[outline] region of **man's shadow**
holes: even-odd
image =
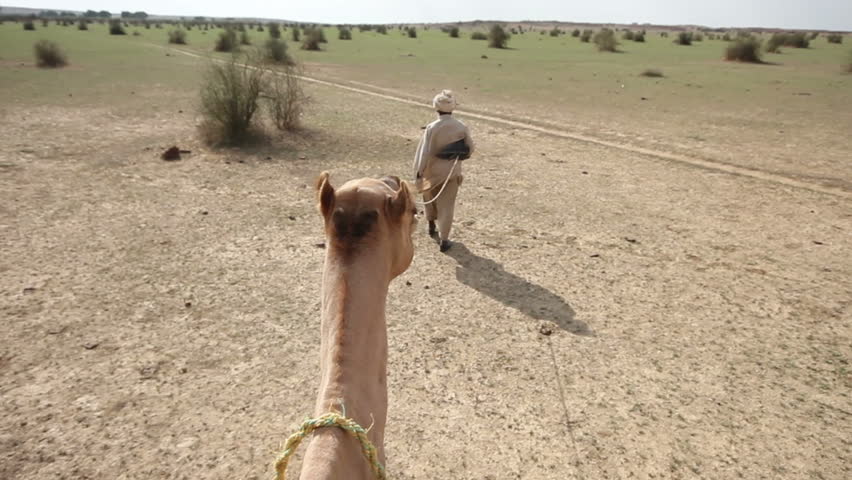
[[[489,259],[475,255],[463,243],[454,243],[447,254],[458,262],[456,269],[456,277],[462,283],[508,306],[516,309],[528,316],[540,320],[552,321],[561,328],[576,335],[589,336],[594,334],[585,323],[576,319],[574,310],[563,298],[544,288],[505,270],[503,266]]]

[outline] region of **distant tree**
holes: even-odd
[[[452,38],[459,38],[459,28],[455,26],[454,26],[449,29],[449,36]]]
[[[97,16],[101,18],[111,18],[112,14],[108,11],[103,10],[98,12]]]

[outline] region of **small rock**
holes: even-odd
[[[600,258],[600,254],[593,254],[589,256],[591,257],[589,258]]]
[[[298,159],[299,158],[301,160],[305,160],[306,158],[306,156],[304,155],[299,155]]]
[[[208,215],[209,212],[205,210],[204,210],[199,213],[202,215]]]
[[[813,239],[813,243],[817,245],[824,245],[826,244],[820,241],[814,240]]]
[[[430,339],[431,342],[436,344],[443,343],[447,341],[447,338],[445,337],[434,337]]]
[[[192,302],[190,301],[186,301],[184,305],[187,308],[191,308],[192,306]]]
[[[405,282],[406,286],[410,286],[408,287],[412,286],[412,283],[410,281],[407,281]]]
[[[287,217],[290,219],[288,220],[295,221],[296,219],[296,217],[291,215],[292,216]]]
[[[635,244],[639,243],[637,239],[626,237],[624,237],[625,240],[630,243]]]
[[[488,56],[483,54],[482,56],[481,54],[481,59],[486,59],[490,58]]]
[[[188,372],[188,369],[185,367],[180,367],[178,371],[179,373],[184,374]]]
[[[644,100],[649,100],[645,97],[641,97],[641,100],[646,101]]]
[[[63,325],[61,326],[56,326],[51,328],[46,331],[50,335],[57,335],[63,333],[67,328],[67,326]]]
[[[325,242],[320,242],[322,243],[318,243],[314,244],[314,247],[318,248],[323,249],[326,247]]]
[[[100,343],[96,342],[90,342],[85,344],[84,343],[83,347],[88,350],[92,350],[98,347]]]
[[[31,294],[35,292],[37,288],[33,287],[27,287],[22,290],[23,294]]]
[[[427,290],[431,288],[427,285],[423,287]]]
[[[542,324],[539,329],[539,332],[541,335],[548,336],[552,335],[553,331],[551,326],[547,324]]]
[[[581,173],[584,175],[588,175],[588,171],[582,171]]]
[[[183,110],[178,110],[178,113],[183,113]]]

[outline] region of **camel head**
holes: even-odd
[[[381,179],[364,178],[347,182],[336,190],[331,184],[328,172],[322,172],[317,182],[319,209],[324,219],[328,248],[348,261],[364,252],[380,249],[389,256],[391,279],[404,272],[412,262],[414,251],[412,236],[416,222],[416,208],[413,196],[407,183],[396,177],[385,177]]]

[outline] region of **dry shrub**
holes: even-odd
[[[116,20],[112,20],[109,24],[109,35],[126,35],[126,30],[125,32],[124,27],[120,21]]]
[[[186,45],[186,32],[181,29],[177,29],[168,32],[168,44],[175,44]]]
[[[34,50],[38,67],[49,68],[59,68],[68,64],[67,57],[61,49],[56,43],[46,40],[39,40],[34,46]]]
[[[838,33],[832,33],[834,34],[829,34],[826,36],[828,43],[841,44],[843,41],[843,35]]]
[[[240,63],[236,55],[232,55],[229,60],[222,62],[212,62],[205,74],[201,89],[201,111],[204,117],[202,129],[208,142],[215,144],[240,144],[250,138],[256,126],[255,115],[259,107],[259,99],[264,86],[264,70],[248,63]]]
[[[235,30],[227,29],[223,32],[220,32],[219,36],[216,41],[214,46],[214,50],[218,52],[233,52],[237,50],[238,44]]]
[[[298,128],[304,105],[308,101],[301,87],[299,68],[293,65],[289,65],[282,69],[274,71],[266,89],[264,97],[268,100],[267,108],[271,119],[277,129],[283,131],[291,131]]]
[[[474,40],[487,40],[488,38],[486,34],[482,32],[473,32],[471,35],[471,39]]]
[[[594,35],[594,43],[596,44],[598,51],[605,52],[616,52],[618,43],[615,37],[615,32],[609,29],[603,29]]]
[[[293,62],[287,51],[287,46],[286,42],[279,39],[271,38],[264,44],[264,57],[268,62],[289,65],[293,64]]]
[[[505,49],[511,36],[501,25],[494,24],[491,28],[489,32],[488,39],[489,41],[488,46],[491,48]]]
[[[301,49],[311,51],[317,51],[321,50],[320,45],[324,36],[322,33],[322,30],[316,29],[306,29],[303,40],[302,44]]]
[[[691,45],[693,40],[693,36],[692,32],[679,32],[677,36],[673,42],[679,45],[687,46]]]
[[[729,61],[738,61],[752,63],[762,63],[760,56],[761,41],[754,37],[741,37],[731,44],[725,49],[725,59]]]
[[[589,43],[591,39],[594,32],[591,30],[584,30],[582,33],[580,38],[581,42],[585,43]]]
[[[625,40],[634,40],[634,32],[628,30],[624,32],[622,38]]]

